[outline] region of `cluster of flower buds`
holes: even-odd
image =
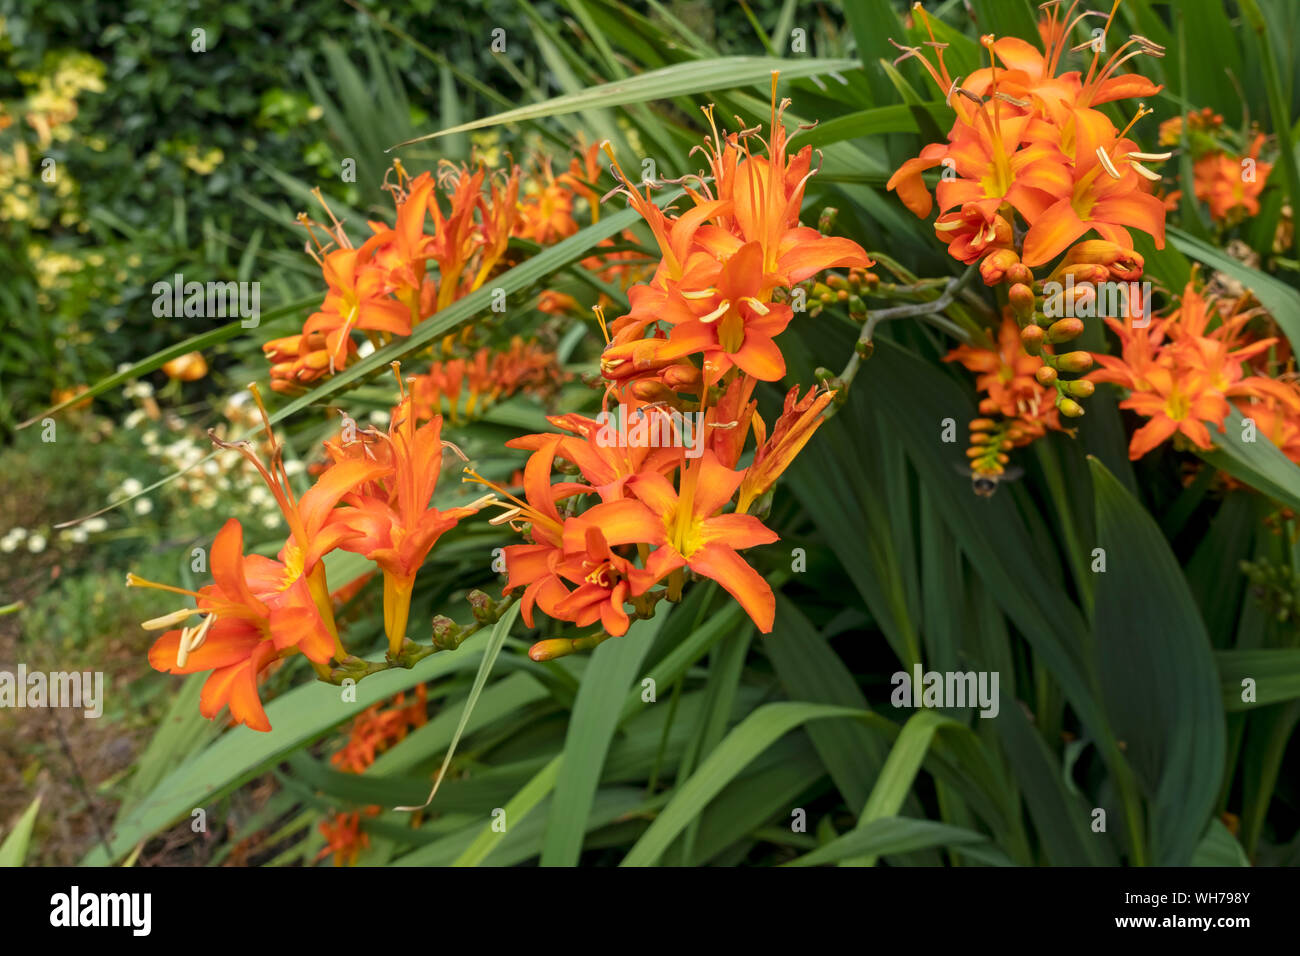
[[[816,316],[825,308],[839,305],[846,308],[850,318],[857,322],[865,321],[867,314],[866,297],[877,292],[881,285],[880,277],[876,273],[863,269],[854,269],[845,274],[834,272],[828,273],[823,280],[806,282],[802,285],[808,304],[808,311],[811,316]]]

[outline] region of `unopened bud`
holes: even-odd
[[[1031,287],[1022,283],[1018,283],[1010,287],[1008,295],[1011,306],[1017,318],[1022,325],[1030,320],[1035,310],[1035,297]]]
[[[1019,257],[1013,249],[994,249],[981,260],[979,267],[982,279],[986,285],[991,286],[997,285],[1004,281],[1009,269],[1019,264]]]
[[[1012,265],[1007,268],[1005,278],[1007,282],[1018,284],[1032,285],[1034,281],[1034,277],[1032,272],[1022,261]]]
[[[1090,352],[1080,350],[1066,353],[1056,357],[1055,367],[1060,371],[1073,372],[1086,372],[1093,366],[1093,358]]]
[[[1040,385],[1046,387],[1050,387],[1056,382],[1058,375],[1057,370],[1047,365],[1043,365],[1037,369],[1035,376]]]
[[[1095,383],[1086,379],[1080,379],[1067,382],[1063,382],[1061,386],[1068,395],[1080,398],[1086,398],[1091,396],[1095,390]]]
[[[1084,326],[1083,321],[1078,318],[1064,318],[1053,323],[1047,330],[1047,341],[1053,344],[1070,341],[1077,337],[1083,332]]]
[[[1070,418],[1075,418],[1082,417],[1085,413],[1083,407],[1071,398],[1062,397],[1058,397],[1056,406],[1061,415]]]
[[[432,643],[439,648],[455,647],[457,637],[461,629],[457,623],[445,615],[438,615],[432,619]]]
[[[1032,324],[1024,327],[1021,331],[1022,344],[1026,352],[1031,355],[1040,355],[1046,332],[1040,327]]]
[[[490,623],[494,618],[494,608],[490,597],[481,590],[474,589],[467,596],[467,600],[470,605],[473,616],[480,624]]]

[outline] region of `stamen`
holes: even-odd
[[[1161,176],[1138,162],[1130,160],[1129,165],[1142,176],[1150,181],[1155,182],[1161,181]]]
[[[1156,153],[1134,152],[1130,152],[1126,154],[1126,158],[1144,161],[1164,161],[1169,160],[1172,156],[1172,152]]]
[[[217,619],[216,613],[209,613],[204,619],[202,623],[192,630],[192,634],[188,649],[191,653],[201,647],[205,641],[209,631]]]
[[[185,608],[166,615],[144,621],[140,626],[146,630],[168,630],[197,613],[201,613],[197,608],[191,609]]]
[[[522,508],[514,507],[488,520],[489,525],[497,526],[507,523],[518,517],[522,512]]]
[[[1096,154],[1099,160],[1108,175],[1117,180],[1121,178],[1121,175],[1114,165],[1109,155],[1104,147],[1097,147]]]
[[[178,668],[186,665],[189,654],[200,647],[206,638],[207,633],[216,618],[216,614],[207,614],[202,623],[192,628],[187,628],[182,631],[178,643],[176,660]]]
[[[445,440],[441,440],[441,445],[445,448],[452,450],[463,462],[468,463],[470,461],[464,453],[455,443]]]
[[[723,300],[721,304],[712,312],[705,316],[700,317],[699,321],[709,324],[720,318],[728,312],[731,307],[730,300]]]

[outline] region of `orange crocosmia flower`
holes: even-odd
[[[974,202],[958,210],[946,213],[938,217],[934,225],[936,236],[948,244],[950,256],[968,265],[996,250],[1013,251],[1013,230],[1011,224],[1000,215],[994,214],[991,220],[986,218]],[[1018,255],[1014,261],[1019,262]]]
[[[573,217],[573,192],[551,175],[549,164],[544,167],[542,180],[535,190],[526,194],[519,206],[518,220],[514,229],[514,235],[542,244],[550,244],[578,232],[579,226]]]
[[[724,141],[713,124],[712,109],[706,110],[713,133],[704,146],[714,176],[713,186],[700,182],[700,193],[691,192],[698,207],[712,208],[714,194],[724,205],[711,214],[716,224],[701,227],[697,236],[700,245],[720,261],[732,257],[744,244],[758,242],[762,250],[761,264],[765,288],[794,285],[826,269],[836,267],[867,268],[875,264],[860,246],[848,238],[824,236],[816,229],[799,225],[806,184],[813,174],[811,145],[805,147],[792,157],[788,153],[788,133],[782,117],[790,101],[777,99],[777,73],[772,73],[771,104],[766,156],[753,156],[741,134],[730,134]]]
[[[164,364],[162,368],[165,374],[171,379],[186,382],[196,381],[206,376],[208,372],[208,366],[201,352],[194,351],[178,357]]]
[[[1075,161],[1075,180],[1070,194],[1054,203],[1033,222],[1025,238],[1023,261],[1031,267],[1047,262],[1062,252],[1091,229],[1125,249],[1133,249],[1132,239],[1126,227],[1138,228],[1152,235],[1159,250],[1164,247],[1165,211],[1163,202],[1147,191],[1137,171],[1138,160],[1150,154],[1137,153],[1135,144],[1115,134],[1108,118],[1093,110],[1079,110],[1074,113]]]
[[[625,498],[624,489],[627,481],[638,473],[652,471],[667,475],[681,462],[683,452],[680,446],[653,446],[649,444],[624,444],[612,431],[615,427],[612,418],[593,420],[577,414],[572,413],[548,418],[550,424],[572,434],[559,437],[558,444],[554,434],[526,435],[506,442],[506,447],[534,451],[554,445],[555,456],[574,463],[603,502]],[[648,408],[641,411],[652,418],[648,430],[657,434],[659,428],[653,416],[665,414],[661,408]],[[630,415],[634,406],[628,405],[625,413]]]
[[[1229,409],[1228,399],[1253,400],[1265,407],[1280,407],[1289,415],[1300,415],[1300,395],[1292,384],[1263,376],[1246,374],[1250,360],[1272,348],[1277,340],[1269,337],[1244,344],[1239,342],[1253,311],[1224,316],[1213,300],[1206,299],[1189,282],[1175,311],[1143,328],[1133,328],[1129,323],[1107,320],[1121,340],[1122,356],[1095,355],[1099,368],[1088,377],[1093,381],[1114,383],[1131,391],[1121,407],[1130,408],[1152,419],[1133,435],[1129,456],[1139,458],[1179,431],[1201,448],[1212,447],[1205,421],[1221,428]],[[1208,328],[1213,319],[1221,320],[1213,329]]]
[[[351,533],[339,547],[363,555],[379,566],[384,576],[384,620],[391,653],[398,653],[405,637],[410,600],[418,570],[441,535],[492,500],[490,495],[462,507],[440,510],[429,506],[435,492],[442,464],[441,416],[436,416],[427,424],[417,428],[411,396],[407,394],[393,411],[388,435],[380,437],[389,448],[391,468],[368,477],[369,487],[350,492],[334,521]],[[339,462],[326,471],[320,481],[328,481],[335,469],[344,469],[354,462]]]
[[[1239,400],[1234,403],[1242,415],[1253,420],[1260,433],[1264,435],[1293,462],[1300,463],[1300,415],[1279,400],[1270,398],[1260,401],[1247,402]],[[1296,387],[1291,384],[1293,392]]]
[[[345,745],[331,756],[331,763],[345,772],[361,774],[366,771],[378,756],[405,738],[409,730],[427,724],[427,685],[421,684],[415,688],[415,700],[407,704],[404,692],[397,694],[387,705],[380,703],[373,705],[354,718]]]
[[[557,449],[565,436],[555,434],[542,441],[526,463],[523,477],[524,499],[519,498],[467,468],[467,479],[484,485],[501,497],[510,507],[490,523],[526,523],[533,543],[507,546],[504,550],[507,578],[502,595],[524,587],[520,603],[522,616],[527,626],[533,627],[533,610],[538,605],[548,616],[557,617],[556,606],[570,592],[557,570],[565,556],[563,546],[565,519],[560,516],[558,505],[562,499],[590,490],[587,486],[576,483],[551,483],[552,468]]]
[[[726,213],[730,202],[716,200],[700,201],[691,209],[679,216],[670,216],[655,203],[648,184],[643,195],[625,175],[607,143],[603,146],[611,161],[612,171],[620,184],[616,190],[624,195],[645,221],[660,248],[661,258],[650,284],[664,291],[673,284],[685,281],[690,288],[711,282],[718,269],[716,260],[706,252],[695,247],[695,234],[710,218]]]
[[[165,632],[148,652],[151,666],[160,671],[181,674],[212,671],[201,692],[200,712],[210,720],[228,704],[234,721],[263,732],[272,729],[258,695],[257,676],[275,658],[300,650],[317,663],[328,661],[334,650],[334,640],[314,601],[304,578],[281,563],[264,557],[243,555],[243,531],[237,519],[229,519],[215,537],[210,559],[214,582],[196,592],[148,581],[128,573],[128,586],[148,587],[193,596],[197,605],[143,623],[150,630],[176,625],[196,614],[203,618],[199,624]]]
[[[1014,417],[1027,405],[1032,405],[1040,399],[1045,391],[1035,378],[1036,371],[1044,363],[1040,357],[1027,355],[1022,346],[1019,327],[1013,316],[1005,315],[999,328],[996,348],[985,348],[969,345],[961,345],[952,350],[944,357],[944,361],[956,361],[975,374],[976,389],[987,393],[1006,416]]]
[[[824,421],[822,413],[834,398],[835,390],[827,391],[817,395],[815,389],[810,389],[801,400],[798,396],[799,388],[795,385],[786,395],[782,414],[777,420],[770,436],[763,436],[761,419],[755,416],[754,421],[758,446],[752,463],[746,471],[739,487],[736,511],[742,514],[747,513],[754,500],[766,492],[789,466]]]
[[[410,181],[405,197],[396,201],[396,225],[391,229],[384,223],[369,222],[374,235],[363,245],[362,250],[384,277],[388,289],[409,311],[409,321],[412,326],[421,320],[421,294],[425,280],[426,262],[430,256],[433,239],[425,234],[424,227],[430,201],[436,182],[430,173],[426,172]]]
[[[375,267],[370,260],[372,249],[340,248],[326,254],[322,262],[322,270],[329,288],[320,311],[309,317],[303,327],[304,337],[316,332],[325,333],[329,367],[332,373],[345,367],[348,355],[351,334],[355,329],[383,331],[402,336],[409,336],[411,329],[411,311],[388,295],[388,283],[382,268]]]
[[[1246,157],[1236,157],[1223,152],[1209,153],[1197,160],[1194,167],[1195,196],[1209,205],[1211,216],[1218,222],[1227,222],[1258,214],[1260,210],[1258,198],[1267,184],[1273,164],[1258,161],[1259,152],[1265,140],[1264,134],[1257,134]],[[1249,177],[1245,174],[1249,167],[1254,174]]]
[[[752,424],[757,433],[764,426],[756,415],[757,401],[751,398],[758,380],[749,375],[736,375],[729,383],[716,403],[706,411],[707,446],[724,466],[734,469],[742,454]]]
[[[600,527],[583,525],[585,550],[570,554],[556,564],[556,574],[577,586],[554,605],[554,616],[583,627],[599,622],[610,636],[623,636],[631,623],[624,607],[629,598],[642,592],[633,589],[632,584],[635,568],[632,562],[611,550]]]
[[[326,844],[317,856],[317,861],[332,854],[334,867],[355,865],[362,851],[370,846],[369,834],[360,827],[361,810],[336,814],[331,820],[322,820],[318,828],[326,840]],[[366,815],[371,816],[378,812],[378,808],[367,808]]]
[[[989,224],[1003,203],[1015,209],[1027,222],[1032,223],[1056,200],[1068,194],[1072,185],[1072,177],[1059,150],[1051,143],[1041,140],[1030,142],[1021,148],[1031,116],[1000,100],[993,100],[988,104],[980,103],[975,109],[975,125],[955,127],[957,134],[949,146],[946,158],[951,160],[957,177],[941,180],[936,188],[936,198],[942,212],[960,206],[964,210],[974,205]]]
[[[763,633],[772,631],[776,600],[767,582],[740,557],[737,551],[778,540],[778,536],[750,514],[721,514],[745,476],[722,465],[711,451],[707,451],[683,469],[680,494],[662,474],[643,473],[627,484],[637,498],[597,505],[565,527],[566,538],[576,545],[588,526],[599,527],[611,545],[624,543],[657,544],[642,568],[632,571],[634,593],[641,593],[673,572],[685,567],[720,583],[747,612]]]
[[[486,200],[479,198],[482,220],[480,228],[482,239],[478,268],[469,286],[461,291],[465,294],[479,288],[499,266],[507,251],[510,237],[518,233],[522,208],[519,202],[520,174],[518,167],[512,167],[510,174],[506,179],[504,186],[499,186],[495,179],[489,179],[489,192]]]
[[[329,590],[322,558],[357,533],[337,520],[340,514],[334,508],[344,497],[358,487],[377,478],[386,469],[382,463],[366,460],[349,460],[329,469],[299,498],[295,498],[281,455],[258,391],[250,385],[272,447],[270,467],[264,466],[249,442],[241,442],[231,445],[211,436],[215,444],[237,450],[257,471],[272,494],[290,530],[290,535],[278,556],[284,568],[281,587],[286,589],[302,577],[331,634],[337,639]]]
[[[773,339],[786,328],[794,314],[789,304],[763,302],[762,248],[759,242],[748,242],[723,265],[715,286],[692,294],[691,309],[663,315],[664,320],[673,323],[666,345],[658,351],[659,359],[675,361],[702,352],[706,373],[706,384],[712,385],[734,366],[762,381],[776,381],[785,375],[784,357]]]
[[[461,281],[475,250],[483,243],[483,237],[479,234],[474,215],[482,202],[481,191],[486,172],[481,165],[472,175],[466,167],[457,168],[446,162],[439,174],[440,181],[450,187],[448,198],[451,210],[444,217],[438,197],[432,196],[428,209],[435,223],[430,248],[431,257],[438,263],[439,273],[435,311],[443,309],[461,296]],[[514,183],[517,190],[517,177]]]
[[[1177,432],[1182,433],[1201,449],[1211,449],[1212,441],[1205,421],[1221,423],[1229,411],[1227,400],[1203,378],[1194,375],[1178,380],[1168,368],[1158,366],[1149,370],[1145,377],[1146,388],[1132,393],[1120,403],[1120,407],[1131,409],[1149,418],[1148,422],[1136,431],[1132,437],[1129,450],[1131,460],[1137,460]]]

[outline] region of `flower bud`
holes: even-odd
[[[473,616],[480,624],[491,623],[494,617],[494,606],[489,596],[481,590],[473,589],[467,596],[467,600],[470,605]]]
[[[442,648],[455,647],[455,640],[461,630],[460,626],[452,619],[444,615],[437,615],[432,620],[432,643],[436,646]]]
[[[1014,250],[1002,248],[992,250],[981,262],[979,266],[981,277],[986,285],[991,286],[1000,284],[1004,279],[1009,268],[1019,264],[1019,257]]]
[[[1078,243],[1068,251],[1065,257],[1065,263],[1096,263],[1107,267],[1110,277],[1117,280],[1132,281],[1141,278],[1144,268],[1144,258],[1135,251],[1106,240],[1088,240]]]
[[[1084,408],[1072,399],[1064,397],[1058,397],[1056,406],[1061,415],[1070,418],[1077,418],[1084,415]]]
[[[1058,370],[1068,372],[1086,372],[1093,366],[1093,358],[1090,352],[1084,351],[1074,351],[1057,356],[1055,365]]]
[[[1035,298],[1031,286],[1021,283],[1011,286],[1008,294],[1009,300],[1015,315],[1022,325],[1033,316],[1035,308]]]
[[[1026,352],[1031,355],[1040,355],[1046,332],[1038,325],[1027,325],[1021,331],[1021,341]]]
[[[1068,395],[1080,398],[1086,398],[1094,394],[1095,388],[1095,383],[1090,380],[1084,379],[1079,379],[1067,382],[1063,382],[1061,386]]]
[[[1070,341],[1077,337],[1083,332],[1084,327],[1083,320],[1076,318],[1064,318],[1053,323],[1047,330],[1047,341],[1053,344]]]
[[[1006,271],[1006,281],[1012,283],[1032,285],[1034,281],[1034,277],[1032,271],[1022,263],[1017,263],[1008,267]]]
[[[1047,387],[1051,387],[1056,381],[1058,377],[1057,370],[1048,365],[1044,365],[1037,369],[1035,376],[1040,385]]]
[[[661,402],[674,402],[677,395],[662,383],[654,380],[643,379],[632,382],[630,392],[637,400],[648,403]]]

